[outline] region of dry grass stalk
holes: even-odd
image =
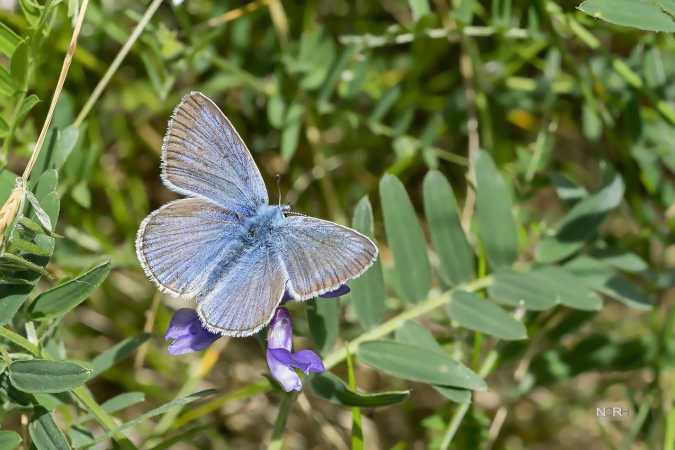
[[[11,224],[20,208],[24,196],[25,184],[23,181],[19,181],[7,200],[0,210],[0,247],[4,240],[4,234],[9,225]]]

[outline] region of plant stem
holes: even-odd
[[[122,62],[141,33],[162,2],[164,0],[153,0],[137,25],[132,32],[128,39],[118,53],[111,64],[108,69],[99,82],[76,118],[73,126],[78,127],[86,117],[95,103],[98,99],[114,74],[117,70]]]
[[[361,343],[381,338],[401,327],[408,320],[414,319],[448,303],[454,290],[462,290],[473,292],[486,287],[492,282],[492,278],[487,276],[458,286],[435,297],[431,298],[396,316],[350,342],[350,351],[353,353],[357,351]],[[333,367],[342,361],[347,357],[347,352],[345,346],[328,355],[324,360],[324,365],[327,370]]]
[[[30,342],[22,336],[8,329],[4,327],[0,327],[0,337],[3,337],[12,342],[22,347],[38,357],[40,354],[40,349],[35,345]]]
[[[453,415],[441,445],[441,450],[447,450],[459,427],[471,404],[468,402],[460,405]],[[479,377],[484,378],[494,367],[498,358],[498,353],[493,349],[488,355],[483,363],[479,372]]]
[[[282,447],[283,437],[288,416],[296,400],[299,393],[294,391],[293,393],[283,395],[276,420],[275,422],[271,440],[268,446],[268,450],[280,450]]]
[[[77,46],[77,41],[84,19],[89,0],[83,0],[68,49],[63,62],[61,72],[59,76],[48,112],[41,131],[34,149],[22,175],[23,180],[27,181],[44,143],[58,99],[62,91],[65,80],[69,70],[73,55]]]

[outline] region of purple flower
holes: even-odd
[[[195,310],[188,308],[181,308],[175,312],[171,319],[170,323],[165,336],[165,342],[172,338],[173,340],[168,347],[169,354],[178,355],[202,350],[208,347],[222,335],[213,333],[203,327]]]
[[[346,294],[350,292],[350,288],[346,284],[342,284],[336,289],[332,291],[327,292],[323,294],[319,295],[319,297],[326,298],[333,298],[341,296]],[[294,299],[287,289],[282,299],[281,304],[285,303],[287,301]]]
[[[295,369],[301,369],[307,376],[310,371],[322,373],[325,369],[320,357],[315,353],[309,350],[302,350],[291,354],[292,344],[292,322],[289,310],[280,306],[275,312],[269,327],[267,341],[267,352],[266,357],[271,374],[281,385],[286,392],[294,390],[301,391],[302,383]]]

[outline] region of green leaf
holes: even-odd
[[[7,450],[12,450],[17,447],[22,440],[21,436],[16,432],[4,430],[0,430],[0,448]]]
[[[641,310],[648,310],[652,308],[654,303],[653,299],[638,287],[627,279],[620,275],[606,263],[586,256],[579,256],[565,265],[565,269],[569,271],[576,276],[588,287],[596,290],[603,294],[616,299],[634,308]]]
[[[452,294],[452,298],[447,307],[449,316],[461,326],[505,340],[518,340],[527,338],[527,332],[524,325],[509,314],[493,303],[473,293],[459,291]]]
[[[402,184],[395,176],[387,174],[380,181],[380,194],[387,237],[394,257],[396,271],[404,295],[409,302],[415,303],[425,299],[431,287],[431,269],[427,254],[426,242],[412,204]]]
[[[26,300],[33,287],[32,285],[2,285],[2,294],[0,294],[0,327],[10,322],[20,307]]]
[[[71,448],[68,443],[64,435],[58,427],[50,413],[42,407],[36,409],[28,428],[33,443],[38,450],[66,450]]]
[[[295,102],[289,106],[287,113],[283,131],[281,137],[281,156],[286,161],[290,161],[295,153],[299,142],[302,125],[302,120],[305,108],[302,104]]]
[[[49,273],[42,267],[38,265],[20,257],[10,253],[2,253],[0,256],[0,267],[12,268],[20,270],[28,270],[39,273],[43,275],[49,275]]]
[[[217,391],[213,389],[207,389],[172,401],[150,411],[139,416],[132,420],[121,425],[113,430],[109,431],[90,444],[90,446],[110,438],[120,432],[133,427],[151,418],[164,413],[174,408],[191,403],[202,397],[216,393]]]
[[[417,22],[421,18],[431,12],[428,0],[409,0],[409,3],[414,21]]]
[[[30,46],[30,40],[26,39],[19,44],[13,53],[10,64],[10,71],[11,75],[14,80],[16,85],[25,88],[27,80]]]
[[[384,117],[402,93],[402,89],[400,85],[395,85],[382,95],[379,99],[372,112],[369,117],[369,120],[373,122],[380,122]]]
[[[495,273],[493,282],[488,288],[488,293],[491,298],[501,303],[513,306],[522,306],[529,310],[544,310],[555,306],[558,302],[555,292],[549,288],[535,272],[523,273],[515,272],[507,269]]]
[[[18,176],[11,171],[6,168],[0,170],[0,205],[4,204],[9,197],[12,191],[15,187]]]
[[[10,127],[8,123],[1,117],[0,118],[0,137],[2,137],[6,136],[9,131]]]
[[[346,406],[359,407],[378,407],[391,405],[403,402],[409,397],[410,390],[377,393],[371,394],[359,393],[349,389],[340,378],[329,372],[322,372],[324,373],[314,375],[311,379],[311,386],[317,394],[333,403]]]
[[[416,322],[408,319],[404,324],[397,329],[395,334],[395,338],[397,342],[424,347],[430,350],[434,350],[439,352],[445,354],[444,350],[429,331],[423,326]]]
[[[566,258],[582,247],[586,241],[596,233],[598,227],[610,211],[618,206],[624,194],[624,184],[620,175],[616,175],[611,182],[598,191],[578,202],[560,221],[553,236],[546,237],[539,242],[535,251],[535,258],[540,262],[550,263]]]
[[[488,289],[489,295],[496,300],[506,304],[515,306],[519,305],[521,300],[526,309],[537,310],[546,309],[558,303],[574,308],[584,310],[599,310],[602,306],[602,299],[592,291],[584,287],[584,282],[568,271],[559,267],[551,266],[544,266],[527,273],[521,273],[509,271],[498,272],[495,276],[492,284]]]
[[[79,130],[75,125],[71,125],[63,129],[58,130],[54,148],[54,152],[51,158],[51,166],[57,169],[61,168],[71,153],[77,142],[79,135]]]
[[[475,373],[450,357],[437,351],[423,347],[391,341],[368,341],[359,346],[358,355],[362,362],[370,366],[395,376],[410,380],[439,385],[459,387],[475,390],[486,390],[486,383]]]
[[[675,16],[675,0],[655,0],[656,4],[657,4],[664,10],[672,16]]]
[[[127,357],[152,336],[148,333],[141,333],[135,336],[130,337],[118,343],[97,356],[91,363],[94,369],[93,372],[92,377],[96,376],[113,366],[118,362]]]
[[[101,407],[107,414],[112,414],[133,405],[145,401],[145,394],[141,392],[127,392],[118,395],[102,403]],[[96,417],[91,413],[88,413],[80,418],[80,423],[85,423],[90,420],[92,420]]]
[[[5,66],[0,65],[0,94],[7,96],[13,95],[16,89],[15,83],[10,74],[4,67]]]
[[[32,27],[36,25],[40,18],[43,7],[36,3],[32,0],[17,0],[20,6],[25,18]]]
[[[483,151],[478,151],[474,163],[476,178],[477,217],[479,225],[478,233],[485,249],[487,259],[493,268],[509,267],[515,260],[518,254],[518,241],[516,225],[513,215],[513,205],[507,188],[501,175],[489,154]]]
[[[594,17],[599,18],[611,23],[651,31],[656,31],[675,32],[675,23],[670,16],[662,11],[660,7],[648,0],[586,0],[577,7],[582,11]]]
[[[573,181],[563,174],[556,172],[552,172],[548,174],[555,187],[558,197],[566,201],[577,201],[587,196],[588,194],[587,190]]]
[[[332,350],[335,345],[337,339],[339,326],[340,302],[338,298],[317,298],[307,302],[306,312],[312,337],[314,343],[319,349],[321,354],[326,354]]]
[[[277,94],[270,97],[267,103],[267,113],[269,124],[278,129],[282,128],[284,121],[284,117],[286,106],[283,97]]]
[[[8,247],[8,251],[16,254],[20,252],[42,256],[46,256],[50,254],[50,250],[44,249],[37,245],[21,238],[13,237],[9,242]]]
[[[424,198],[424,207],[432,242],[440,261],[440,275],[445,283],[452,286],[474,279],[474,262],[473,253],[462,228],[457,205],[452,189],[446,178],[439,171],[429,171],[425,177],[423,186]]]
[[[30,393],[46,393],[61,392],[71,390],[83,384],[91,376],[91,370],[74,363],[66,361],[36,360],[15,361],[9,366],[8,371],[11,382],[19,390]]]
[[[379,256],[369,269],[359,277],[349,282],[351,303],[361,324],[367,329],[376,326],[384,316],[386,295],[380,257]],[[373,234],[373,217],[372,208],[367,195],[358,202],[355,210],[352,225],[354,229],[372,238]]]
[[[354,57],[358,50],[358,46],[354,45],[347,45],[335,62],[333,66],[326,76],[318,96],[317,103],[320,105],[327,103],[339,80],[345,68]]]
[[[11,57],[14,51],[21,41],[20,36],[7,26],[4,23],[0,22],[0,52],[8,58],[12,58]]]
[[[106,261],[85,272],[73,279],[40,294],[31,305],[30,312],[33,317],[38,320],[44,320],[63,315],[88,298],[105,279],[110,271],[110,261]]]
[[[31,94],[31,95],[25,98],[22,104],[16,119],[17,121],[21,121],[31,111],[34,106],[40,102],[39,98],[35,94]]]

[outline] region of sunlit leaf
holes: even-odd
[[[66,361],[55,361],[34,359],[36,360],[16,361],[9,365],[8,372],[12,383],[17,389],[31,393],[50,393],[71,390],[83,384],[91,376],[91,370],[74,363]]]
[[[486,390],[486,383],[472,371],[448,356],[437,351],[418,346],[391,341],[370,341],[359,345],[358,355],[361,361],[370,366],[401,378],[416,381],[447,386],[460,387],[475,390]]]
[[[453,293],[451,301],[448,304],[448,315],[461,326],[506,340],[515,340],[527,338],[527,333],[524,325],[509,314],[493,303],[473,293],[462,291],[458,291]]]
[[[359,320],[365,328],[371,328],[379,323],[385,311],[385,303],[386,295],[383,274],[381,264],[380,255],[372,265],[364,274],[348,283],[351,289],[350,295],[351,303]],[[373,217],[371,205],[367,196],[364,196],[357,205],[354,214],[352,225],[356,230],[372,238],[373,236]]]
[[[582,11],[594,17],[599,18],[614,24],[633,27],[641,30],[675,32],[675,23],[671,16],[663,12],[661,8],[656,4],[648,0],[585,0],[577,7]]]
[[[513,205],[507,188],[502,177],[490,155],[483,151],[479,151],[475,158],[477,216],[479,224],[479,236],[484,246],[487,258],[493,268],[497,268],[509,266],[515,261],[518,253],[518,242],[516,224],[513,215]]]
[[[400,286],[408,301],[415,303],[424,299],[431,287],[431,269],[427,255],[426,242],[412,204],[402,184],[395,176],[385,175],[380,181],[380,194],[386,231],[389,244],[393,253],[395,262],[395,269],[400,281]]]
[[[424,180],[424,206],[432,241],[440,261],[440,275],[448,285],[454,285],[471,280],[474,276],[474,267],[473,253],[469,245],[461,225],[459,213],[453,192],[445,177],[439,171],[429,171]]]
[[[313,376],[311,380],[311,386],[317,394],[333,403],[346,406],[367,407],[367,408],[392,405],[405,401],[409,397],[410,390],[375,393],[360,393],[349,389],[341,379],[329,372],[325,372]]]

